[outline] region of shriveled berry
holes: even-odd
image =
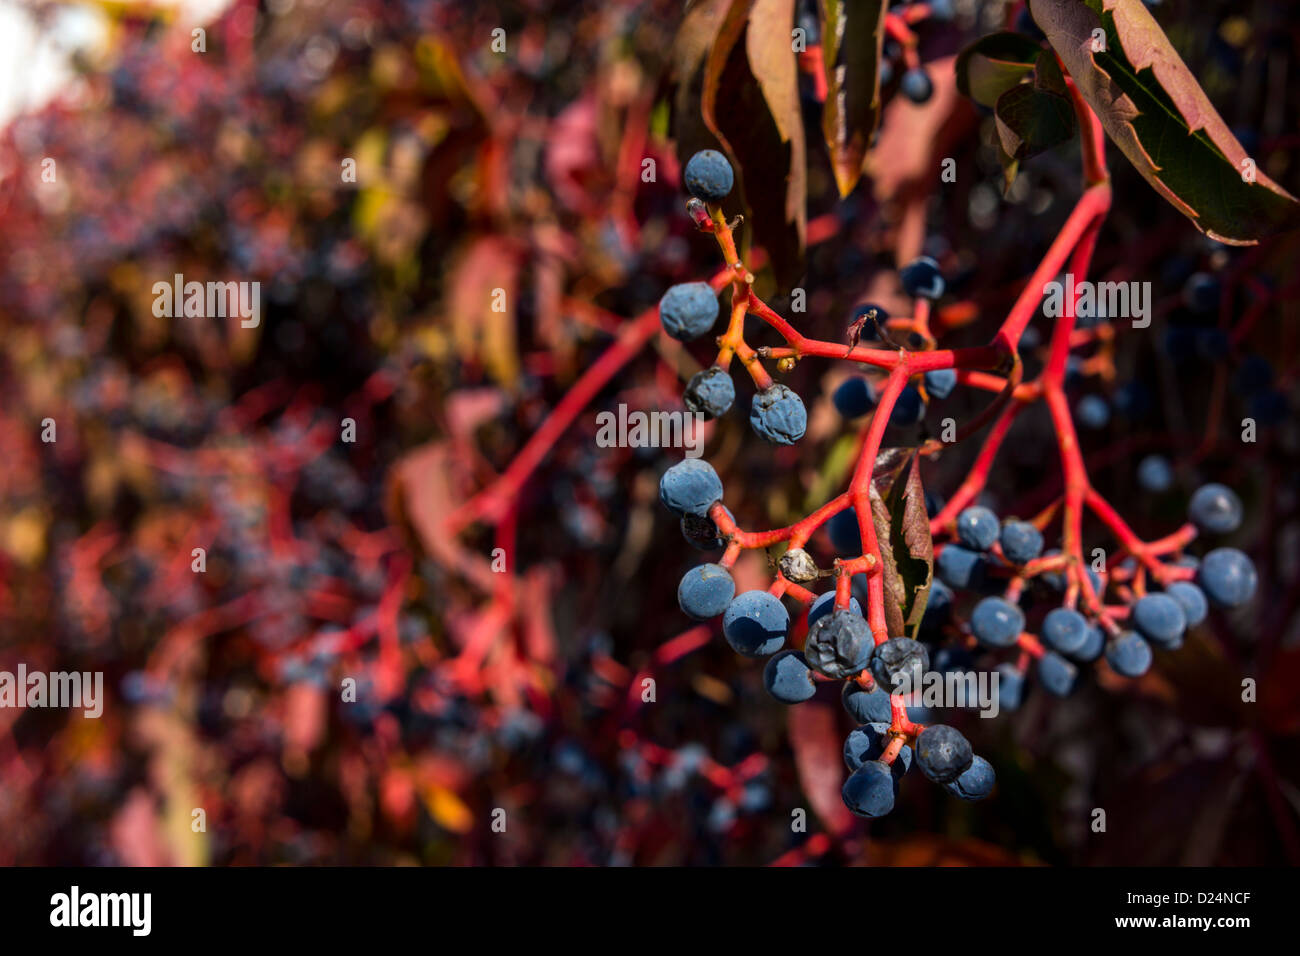
[[[772,443],[786,445],[794,444],[804,435],[807,425],[807,413],[803,402],[797,394],[783,384],[775,384],[755,394],[752,402],[750,420],[752,428],[759,436]]]
[[[688,383],[683,396],[684,403],[691,412],[703,414],[707,420],[721,417],[731,408],[735,398],[735,389],[733,380],[727,371],[716,366],[711,366],[695,374]]]
[[[861,673],[871,658],[874,645],[869,625],[862,616],[850,610],[838,610],[818,619],[808,633],[804,651],[810,667],[828,677],[840,679]]]
[[[892,693],[904,693],[919,688],[923,674],[929,670],[929,655],[924,645],[912,639],[904,637],[893,637],[878,646],[871,658],[871,668],[874,678],[881,687]]]

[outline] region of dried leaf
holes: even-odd
[[[869,493],[875,530],[882,561],[882,576],[887,627],[891,636],[915,636],[919,629],[928,599],[933,567],[933,547],[919,469],[919,462],[914,449],[893,448],[882,451],[877,458]]]
[[[820,0],[823,59],[827,87],[822,126],[840,196],[847,197],[855,187],[862,173],[864,159],[880,119],[881,105],[879,74],[887,4],[879,0]]]

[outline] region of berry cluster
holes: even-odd
[[[899,284],[914,304],[912,317],[897,320],[875,303],[859,307],[848,330],[848,346],[808,339],[757,297],[720,207],[734,179],[724,156],[706,149],[687,163],[685,178],[696,226],[715,235],[731,270],[732,308],[715,363],[691,378],[683,396],[687,407],[713,418],[726,414],[737,395],[727,367],[738,357],[756,384],[749,422],[756,433],[773,444],[789,445],[803,437],[809,417],[801,397],[769,376],[762,361],[775,358],[781,371],[808,355],[854,360],[872,371],[843,380],[831,400],[845,420],[867,417],[850,488],[793,526],[766,532],[743,532],[723,502],[723,481],[706,461],[687,458],[662,474],[661,502],[681,519],[683,536],[696,548],[724,550],[720,560],[692,567],[680,581],[677,600],[685,615],[700,621],[722,616],[723,637],[742,656],[767,659],[762,680],[771,697],[791,705],[812,699],[820,681],[843,681],[842,705],[859,725],[846,740],[844,802],[855,815],[875,818],[892,810],[901,777],[915,761],[922,773],[960,799],[979,800],[994,789],[995,772],[954,726],[913,722],[926,712],[907,703],[925,673],[983,666],[997,675],[998,707],[1013,711],[1021,702],[1030,665],[1046,692],[1063,697],[1077,686],[1080,666],[1102,660],[1117,675],[1136,679],[1151,667],[1155,649],[1174,650],[1211,607],[1236,608],[1251,599],[1256,573],[1244,552],[1218,547],[1198,561],[1184,552],[1198,534],[1229,535],[1242,523],[1242,502],[1227,486],[1207,483],[1191,497],[1188,524],[1158,542],[1142,542],[1087,481],[1065,392],[1076,325],[1072,307],[1057,324],[1046,369],[1038,379],[1026,383],[1017,345],[1037,302],[1031,293],[1039,276],[1055,274],[1069,249],[1050,251],[991,345],[939,351],[929,327],[930,310],[946,291],[938,262],[921,257],[900,269]],[[975,501],[999,446],[1019,410],[1040,399],[1049,406],[1059,438],[1067,491],[1052,506],[1031,517],[1004,519]],[[945,505],[921,490],[918,463],[944,447],[932,440],[910,449],[882,449],[883,436],[920,424],[932,404],[948,398],[960,383],[998,393],[996,400],[960,432],[957,441],[992,421],[991,433],[970,477]],[[659,304],[664,331],[683,342],[712,333],[719,311],[713,284],[687,283],[670,288]],[[737,593],[731,570],[742,550],[786,546],[771,588]],[[1072,218],[1075,269],[1083,272],[1110,193],[1088,190]],[[1083,509],[1091,510],[1118,538],[1120,550],[1098,562],[1085,562],[1081,538]],[[753,313],[787,340],[785,348],[753,348],[744,341],[744,317]],[[806,547],[823,524],[835,557],[824,570]],[[905,560],[924,567],[923,580],[907,579],[898,566]],[[784,597],[808,606],[802,620],[792,619]],[[835,589],[818,595],[805,586],[832,577]],[[1048,532],[1060,525],[1060,548],[1045,550]],[[1076,413],[1084,424],[1101,413],[1086,407]],[[1009,651],[1015,658],[999,662],[985,654]]]

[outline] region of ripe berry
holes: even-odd
[[[1233,548],[1218,548],[1208,553],[1203,559],[1197,572],[1197,582],[1212,604],[1222,607],[1237,607],[1247,602],[1254,594],[1257,584],[1257,574],[1252,561],[1242,552]]]
[[[999,709],[1009,711],[1014,711],[1018,709],[1023,701],[1025,681],[1023,676],[1013,664],[1003,663],[997,666],[995,673],[998,681],[997,685],[996,698]]]
[[[1217,278],[1207,273],[1200,272],[1192,274],[1186,281],[1182,291],[1183,301],[1192,311],[1203,314],[1211,312],[1218,306],[1220,294],[1220,286]]]
[[[678,590],[678,601],[682,611],[695,620],[706,620],[717,616],[727,611],[735,592],[735,584],[728,570],[718,564],[708,563],[690,569],[682,578]]]
[[[775,384],[755,394],[752,402],[750,420],[752,428],[761,437],[774,444],[790,445],[799,440],[804,434],[807,424],[807,413],[803,402],[797,394],[783,384]]]
[[[845,741],[843,752],[845,763],[850,771],[858,770],[865,762],[879,760],[890,741],[889,732],[890,725],[888,721],[868,723],[858,727],[849,734]],[[895,773],[900,775],[910,769],[913,755],[911,747],[904,745],[892,765],[896,768]]]
[[[841,694],[842,705],[854,720],[861,724],[876,723],[889,723],[892,718],[890,695],[877,685],[869,692],[863,689],[855,680],[844,681]]]
[[[897,787],[897,781],[890,767],[877,761],[869,761],[849,775],[842,788],[842,799],[849,810],[859,817],[875,818],[887,815],[893,809]]]
[[[1228,534],[1236,530],[1240,526],[1243,515],[1242,503],[1237,495],[1229,488],[1219,483],[1211,483],[1202,486],[1195,491],[1190,500],[1188,511],[1190,519],[1200,531],[1216,534]]]
[[[954,728],[939,723],[927,727],[916,740],[916,761],[923,774],[934,782],[944,784],[955,780],[970,767],[973,757],[971,746],[965,737]]]
[[[723,486],[715,470],[705,460],[688,458],[670,467],[661,478],[659,489],[661,503],[678,515],[692,514],[699,516],[705,516],[712,504],[722,498]]]
[[[1153,653],[1149,644],[1133,631],[1126,631],[1108,643],[1105,653],[1106,660],[1112,669],[1122,676],[1133,678],[1140,677],[1150,668],[1153,658]]]
[[[1068,696],[1073,689],[1078,676],[1077,668],[1062,656],[1052,651],[1046,651],[1037,661],[1037,671],[1039,679],[1046,690],[1057,696]]]
[[[1204,592],[1196,585],[1189,581],[1178,581],[1166,587],[1166,593],[1179,603],[1183,611],[1189,628],[1198,625],[1206,618],[1208,611],[1208,603]]]
[[[910,385],[903,388],[897,398],[889,419],[889,425],[893,427],[904,427],[918,423],[924,418],[926,407],[920,393]]]
[[[936,572],[945,584],[955,589],[979,589],[983,584],[985,576],[985,568],[983,557],[978,553],[954,544],[948,544],[943,547],[936,559]]]
[[[735,389],[733,380],[726,370],[714,365],[695,374],[687,385],[683,397],[684,404],[691,412],[703,414],[707,420],[723,416],[731,407],[735,398]]]
[[[1065,655],[1072,656],[1082,648],[1087,641],[1090,626],[1082,614],[1075,610],[1062,607],[1054,609],[1047,614],[1042,624],[1041,635],[1044,643],[1053,650]]]
[[[1000,597],[986,597],[976,604],[970,618],[971,630],[977,640],[989,647],[1009,647],[1015,644],[1025,625],[1024,615],[1021,609]]]
[[[817,597],[812,603],[808,612],[807,619],[809,629],[821,618],[832,611],[836,595],[834,591],[829,591]],[[856,598],[850,596],[850,610],[855,614],[862,616],[861,606]]]
[[[840,415],[847,419],[857,418],[865,414],[875,407],[876,399],[872,385],[866,378],[859,376],[851,376],[839,385],[832,396],[833,404]]]
[[[973,755],[971,765],[955,780],[945,785],[949,792],[962,799],[972,801],[985,798],[990,794],[995,784],[996,778],[993,768],[985,759],[977,755]]]
[[[1152,493],[1161,493],[1167,490],[1172,486],[1174,479],[1172,467],[1166,458],[1158,455],[1148,455],[1139,462],[1137,476],[1140,486],[1146,491]]]
[[[1012,564],[1021,565],[1035,559],[1041,554],[1044,542],[1041,532],[1033,525],[1027,522],[1012,520],[1003,525],[999,536],[999,540],[1004,557]]]
[[[924,380],[926,391],[932,399],[939,400],[946,399],[954,390],[957,384],[957,371],[953,369],[938,369],[925,373]]]
[[[736,596],[726,609],[723,621],[724,636],[733,649],[744,656],[761,657],[775,653],[785,642],[790,622],[789,615],[779,598],[764,590],[751,590]]]
[[[945,282],[937,262],[930,257],[922,256],[915,259],[900,270],[900,278],[905,291],[910,296],[935,300],[941,297],[945,290]]]
[[[1134,603],[1132,611],[1132,622],[1136,630],[1149,642],[1159,647],[1173,650],[1181,645],[1187,621],[1181,606],[1173,597],[1162,593],[1152,593],[1144,596]]]
[[[684,537],[692,546],[699,550],[717,550],[723,548],[726,544],[713,520],[707,516],[702,516],[688,513],[682,516],[681,525],[681,530]],[[724,507],[723,509],[729,517],[733,517],[730,511]]]
[[[680,341],[691,341],[709,332],[717,320],[719,309],[718,300],[712,288],[706,282],[689,282],[675,285],[669,288],[660,301],[659,307],[661,324],[668,335]]]
[[[918,105],[927,102],[933,94],[933,84],[927,72],[922,67],[916,67],[905,72],[900,82],[900,92],[909,100]]]
[[[1091,430],[1099,430],[1105,428],[1110,418],[1110,408],[1105,399],[1097,395],[1086,395],[1079,400],[1075,407],[1075,417],[1082,426]]]
[[[920,687],[921,676],[929,669],[929,655],[924,645],[912,639],[904,637],[893,637],[876,647],[870,662],[872,673],[879,686],[892,693],[906,693]]]
[[[804,649],[809,666],[828,677],[840,679],[859,674],[871,658],[874,645],[870,629],[864,617],[849,610],[838,610],[818,619],[809,631]]]
[[[995,514],[988,508],[981,506],[971,506],[963,510],[958,516],[956,525],[957,535],[962,545],[976,551],[987,551],[999,537],[999,523]]]
[[[1101,628],[1089,623],[1083,644],[1068,656],[1081,663],[1090,663],[1096,661],[1102,654],[1105,648],[1105,636]]]
[[[684,181],[687,191],[697,198],[710,203],[718,203],[730,193],[734,185],[734,174],[730,162],[719,152],[710,148],[695,153],[687,163],[684,172]]]
[[[851,506],[831,517],[826,523],[832,546],[837,553],[844,556],[856,556],[862,554],[862,542],[856,512]]]
[[[781,703],[794,704],[809,700],[815,693],[816,687],[810,670],[803,655],[797,650],[786,650],[774,655],[768,660],[763,673],[764,686],[768,693]]]

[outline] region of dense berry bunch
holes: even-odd
[[[842,706],[859,725],[845,741],[844,803],[856,816],[879,817],[892,810],[902,776],[915,763],[925,776],[962,800],[982,799],[994,789],[995,772],[958,729],[947,724],[917,722],[930,711],[920,692],[933,672],[983,672],[996,690],[992,712],[1019,708],[1030,680],[1054,697],[1072,694],[1091,665],[1105,666],[1122,677],[1138,678],[1152,666],[1158,651],[1175,651],[1212,607],[1235,609],[1252,598],[1257,578],[1247,555],[1229,547],[1216,548],[1198,562],[1185,551],[1199,534],[1231,535],[1243,521],[1241,500],[1223,484],[1205,484],[1190,498],[1188,524],[1155,543],[1141,542],[1100,494],[1085,486],[1032,518],[1003,517],[973,500],[985,475],[966,483],[946,505],[922,491],[919,462],[943,447],[931,439],[910,450],[884,449],[886,432],[904,441],[935,403],[977,380],[961,370],[982,368],[1011,373],[990,411],[999,443],[1021,403],[1010,399],[1022,373],[1017,353],[1001,345],[938,354],[925,317],[947,289],[938,261],[922,256],[899,270],[898,285],[914,301],[914,317],[898,321],[877,304],[860,305],[849,327],[847,348],[805,338],[757,298],[736,259],[732,301],[745,305],[718,341],[718,360],[690,380],[683,399],[688,408],[715,418],[727,413],[737,393],[727,368],[738,357],[757,386],[749,419],[754,432],[772,444],[791,445],[803,437],[809,420],[804,403],[790,387],[772,380],[762,361],[815,355],[851,358],[870,370],[844,379],[829,397],[845,422],[864,418],[861,459],[848,490],[800,522],[774,532],[744,532],[723,503],[724,488],[715,470],[702,460],[686,459],[663,473],[659,498],[682,519],[683,532],[693,545],[723,549],[721,559],[688,569],[678,589],[680,609],[696,621],[721,616],[724,639],[741,655],[766,659],[763,685],[778,702],[795,705],[814,698],[820,682],[842,681]],[[714,233],[731,263],[735,244],[718,204],[731,186],[731,170],[721,155],[707,150],[687,163],[687,189],[710,206],[696,225]],[[660,306],[666,332],[685,340],[710,329],[717,313],[713,289],[701,282],[671,288]],[[1059,432],[1074,432],[1062,389],[1081,368],[1069,353],[1072,316],[1055,338],[1057,379],[1046,374],[1030,388],[1032,397],[1046,396]],[[770,589],[737,593],[730,571],[742,550],[787,545]],[[1119,542],[1118,552],[1085,551],[1079,532],[1084,507],[1096,514]],[[1138,463],[1138,484],[1151,493],[1164,493],[1176,483],[1171,463],[1155,454]],[[757,314],[786,338],[789,348],[754,350],[744,342],[744,313]],[[1105,428],[1110,407],[1100,399],[1075,404],[1075,416],[1086,428]],[[824,569],[808,547],[823,525],[831,553]],[[915,100],[929,95],[914,74],[906,75],[902,89]],[[1063,467],[1082,472],[1074,441],[1062,447]],[[825,577],[834,588],[819,594],[806,588]],[[786,600],[808,607],[806,614],[792,615]],[[1059,534],[1059,547],[1046,548],[1049,532]],[[970,707],[971,701],[943,701],[944,707]]]

